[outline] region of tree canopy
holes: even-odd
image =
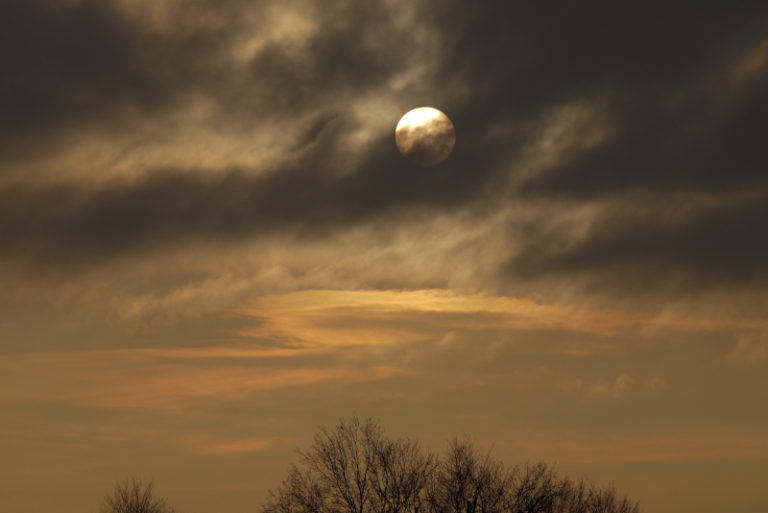
[[[451,440],[443,456],[437,456],[421,449],[419,443],[409,438],[392,439],[386,436],[379,423],[372,419],[361,420],[355,416],[348,419],[341,419],[334,429],[320,428],[310,448],[299,452],[299,462],[290,467],[287,476],[276,490],[270,490],[270,499],[261,507],[261,513],[593,513],[639,513],[639,506],[624,496],[619,496],[613,486],[601,488],[585,480],[574,480],[559,475],[552,466],[544,462],[509,466],[478,450],[468,438]]]
[[[173,508],[167,504],[165,498],[156,496],[152,481],[145,482],[140,479],[134,478],[120,483],[116,484],[113,490],[107,494],[102,503],[101,508],[101,513],[174,513]]]

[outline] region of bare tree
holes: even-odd
[[[445,456],[441,459],[436,472],[430,479],[426,494],[431,513],[639,513],[639,506],[625,497],[619,497],[614,487],[600,488],[587,481],[581,480],[576,481],[559,476],[551,465],[542,462],[509,468],[492,458],[489,453],[481,454],[468,438],[450,441]]]
[[[431,513],[493,513],[502,511],[507,490],[511,482],[512,475],[502,464],[492,459],[489,452],[482,456],[468,438],[461,440],[455,438],[450,441],[444,458],[440,461],[436,471],[431,477],[426,491],[427,503]]]
[[[613,485],[602,489],[590,484],[586,502],[587,504],[585,510],[589,513],[639,513],[639,508],[637,504],[631,501],[625,496],[619,497]]]
[[[439,459],[421,450],[417,442],[407,438],[393,440],[386,437],[378,423],[370,419],[361,422],[356,416],[339,422],[333,431],[323,427],[316,435],[311,449],[300,452],[300,464],[291,466],[287,477],[276,491],[270,491],[270,499],[262,508],[262,513],[417,513],[421,507],[428,513],[639,513],[638,505],[625,497],[618,497],[614,487],[602,489],[584,480],[575,481],[558,476],[553,467],[545,463],[526,464],[522,466],[508,467],[476,449],[469,439],[452,439],[443,457]]]
[[[417,442],[406,438],[392,440],[379,436],[374,445],[375,463],[370,476],[373,495],[373,512],[378,513],[403,513],[410,512],[418,505],[423,490],[428,479],[433,473],[436,463],[435,459],[432,455],[422,453]]]
[[[507,511],[511,513],[546,513],[554,511],[565,511],[565,506],[570,488],[570,482],[559,478],[553,469],[545,463],[540,462],[535,464],[525,464],[522,468],[518,467],[515,468],[509,495]]]
[[[101,507],[101,513],[173,513],[173,508],[167,504],[164,497],[156,497],[154,493],[154,487],[152,481],[146,482],[139,479],[133,478],[117,484],[111,492],[106,495]]]
[[[393,440],[385,437],[379,424],[370,418],[361,423],[360,418],[341,419],[333,431],[323,427],[315,436],[313,446],[307,451],[300,451],[301,467],[295,465],[290,468],[287,478],[276,492],[269,491],[271,498],[262,509],[263,513],[400,513],[411,512],[418,502],[425,483],[434,469],[434,457],[422,453],[417,442],[404,438]]]

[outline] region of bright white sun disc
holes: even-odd
[[[439,110],[431,107],[420,107],[407,112],[400,120],[396,127],[395,136],[396,144],[400,153],[410,160],[422,166],[429,166],[438,164],[448,158],[452,151],[455,143],[455,130],[450,118]]]

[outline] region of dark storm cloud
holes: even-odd
[[[768,220],[768,198],[761,195],[748,200],[698,209],[677,216],[670,212],[655,214],[635,215],[612,211],[591,226],[586,236],[575,242],[569,242],[570,234],[554,231],[538,230],[532,241],[512,262],[509,269],[515,277],[536,277],[546,274],[562,277],[590,276],[597,281],[606,281],[611,287],[620,283],[623,290],[634,294],[643,289],[657,291],[661,289],[696,291],[713,287],[757,286],[767,278],[768,240],[763,234]]]
[[[212,66],[211,57],[222,45],[217,31],[159,34],[148,32],[107,3],[83,2],[56,8],[51,3],[12,2],[4,5],[6,23],[16,22],[5,34],[4,58],[9,62],[11,79],[4,81],[2,133],[8,152],[18,151],[25,141],[30,149],[43,139],[95,123],[119,127],[124,105],[152,114],[170,106],[189,88],[206,88],[223,113],[264,115],[255,122],[258,126],[279,117],[318,112],[295,147],[296,155],[267,177],[255,177],[247,171],[228,170],[213,178],[194,169],[148,171],[139,180],[100,187],[66,183],[56,186],[16,185],[0,190],[0,254],[7,258],[77,266],[122,252],[192,238],[216,237],[241,238],[281,229],[291,229],[313,234],[363,221],[401,207],[449,207],[468,203],[490,184],[498,167],[494,153],[472,151],[483,139],[476,134],[467,134],[451,162],[439,168],[416,170],[397,155],[390,133],[363,148],[364,156],[355,172],[340,176],[335,168],[350,132],[351,117],[326,105],[338,105],[346,94],[351,98],[379,87],[403,68],[414,48],[405,28],[395,29],[382,6],[362,6],[351,1],[335,4],[321,14],[316,32],[297,49],[290,44],[267,43],[243,69]],[[227,2],[211,12],[229,9],[238,2]],[[195,9],[213,9],[207,2],[196,2]]]
[[[541,195],[562,194],[587,198],[617,190],[676,186],[688,188],[741,187],[764,181],[768,154],[760,136],[768,127],[768,107],[763,95],[768,81],[768,66],[761,68],[730,103],[728,76],[743,55],[764,42],[768,8],[763,2],[745,2],[725,8],[720,2],[702,2],[693,9],[681,3],[657,2],[632,3],[598,2],[563,4],[556,2],[487,2],[477,8],[466,7],[467,15],[454,18],[449,8],[439,19],[445,33],[455,32],[443,64],[442,80],[461,72],[473,93],[471,113],[458,124],[478,130],[499,119],[525,119],[561,103],[600,96],[612,99],[600,106],[601,114],[615,125],[617,134],[603,144],[533,178],[524,187],[525,193]]]
[[[768,131],[768,104],[763,96],[768,84],[768,73],[764,73],[732,104],[723,109],[719,98],[713,98],[708,102],[694,101],[692,105],[675,110],[662,106],[663,98],[635,101],[615,113],[621,124],[620,132],[616,138],[576,156],[570,161],[531,180],[524,188],[525,193],[537,195],[563,195],[586,199],[628,190],[673,189],[708,191],[739,190],[768,182],[765,171],[768,160],[768,147],[759,135]]]
[[[445,209],[466,204],[481,195],[490,177],[481,170],[494,168],[490,160],[475,173],[464,173],[468,164],[480,161],[459,155],[449,166],[417,169],[402,159],[390,137],[376,141],[357,173],[338,176],[333,165],[321,164],[332,160],[333,147],[345,132],[343,125],[324,118],[309,128],[303,142],[312,141],[312,149],[296,162],[266,176],[254,176],[241,169],[214,173],[191,169],[155,171],[136,182],[110,184],[98,188],[79,185],[35,186],[8,186],[0,190],[0,255],[8,259],[22,258],[55,266],[73,266],[100,261],[116,254],[189,239],[240,239],[288,229],[304,236],[319,236],[329,231],[367,221],[378,215],[416,208]]]
[[[329,108],[384,86],[387,80],[410,65],[409,60],[418,49],[407,27],[396,27],[392,20],[392,12],[383,5],[336,2],[323,6],[310,21],[315,24],[306,40],[269,36],[275,13],[260,1],[234,0],[215,1],[200,0],[169,8],[174,16],[168,27],[158,30],[147,20],[130,16],[111,2],[87,0],[63,4],[47,0],[9,0],[0,5],[0,58],[4,71],[0,84],[0,158],[25,158],[47,152],[69,133],[105,129],[125,130],[136,116],[157,120],[170,109],[183,107],[184,96],[195,91],[213,102],[225,124],[266,123]],[[237,45],[251,37],[265,37],[263,47],[244,64],[233,57]],[[285,10],[301,8],[301,3],[285,4]],[[248,13],[256,13],[257,22],[245,21]],[[185,24],[186,19],[202,20]]]
[[[712,71],[711,66],[722,58],[731,57],[745,46],[764,35],[764,25],[768,10],[762,2],[744,2],[725,10],[719,2],[699,2],[695,10],[686,5],[664,2],[646,2],[629,5],[603,1],[574,4],[555,2],[485,2],[480,6],[453,4],[439,9],[434,22],[447,36],[441,79],[447,80],[461,72],[473,92],[473,105],[482,114],[478,118],[524,116],[539,109],[595,92],[611,91],[633,99],[655,95],[683,85],[688,86]]]
[[[17,157],[48,150],[49,144],[72,129],[116,127],[125,121],[126,112],[136,112],[146,115],[154,114],[173,105],[185,93],[204,84],[219,71],[214,58],[226,40],[226,34],[212,29],[200,29],[193,32],[160,33],[151,31],[130,19],[109,2],[91,0],[69,3],[41,0],[8,0],[0,3],[0,62],[3,68],[0,83],[0,157]]]
[[[610,124],[611,134],[596,146],[569,154],[544,170],[525,178],[517,194],[521,201],[547,199],[552,209],[562,200],[571,207],[580,202],[628,201],[630,216],[605,207],[582,240],[574,241],[573,234],[554,230],[544,221],[523,230],[522,253],[513,258],[506,271],[516,280],[552,275],[567,280],[586,279],[613,289],[631,284],[655,288],[744,285],[764,274],[768,251],[760,228],[768,223],[764,197],[736,205],[727,196],[768,185],[768,147],[761,138],[768,128],[768,105],[764,92],[768,83],[768,67],[764,50],[768,7],[762,2],[745,2],[726,7],[720,2],[703,2],[695,6],[665,2],[621,3],[600,1],[565,5],[557,2],[489,2],[480,7],[455,5],[438,12],[436,25],[455,37],[449,40],[441,77],[444,81],[460,72],[473,94],[472,104],[460,105],[457,126],[479,131],[494,122],[533,119],[559,105],[601,98],[594,108]],[[723,203],[671,221],[653,193],[694,202],[699,194],[716,195]],[[751,57],[750,72],[742,74],[741,64]],[[489,142],[484,151],[500,151]],[[466,15],[454,17],[453,7]],[[509,164],[514,173],[517,162]]]
[[[768,106],[763,93],[768,85],[768,65],[758,69],[743,85],[730,84],[727,77],[745,55],[764,42],[768,8],[763,2],[744,2],[724,10],[720,2],[702,2],[696,8],[665,2],[647,2],[630,6],[603,1],[563,6],[560,2],[496,2],[476,4],[438,2],[420,5],[416,19],[439,35],[442,50],[434,56],[437,71],[426,76],[425,83],[402,92],[403,96],[437,102],[449,111],[461,133],[460,143],[477,158],[490,154],[497,165],[484,170],[485,161],[467,167],[466,173],[480,173],[487,177],[506,175],[517,164],[506,160],[527,142],[525,134],[500,140],[486,136],[487,128],[498,122],[531,120],[564,102],[607,98],[599,107],[616,132],[596,148],[579,153],[525,182],[522,192],[528,195],[577,196],[585,199],[624,190],[678,187],[686,189],[738,189],[764,182],[768,152],[759,135],[768,129]],[[381,7],[344,5],[323,19],[320,31],[304,44],[303,52],[276,44],[259,53],[250,64],[254,82],[275,93],[270,100],[272,108],[289,111],[323,102],[333,95],[355,94],[375,87],[400,70],[414,49],[414,40],[390,26]],[[380,36],[373,45],[369,33],[374,32]],[[462,86],[472,94],[462,95]]]
[[[399,30],[388,22],[391,16],[382,5],[373,3],[342,2],[337,5],[329,5],[326,11],[321,12],[317,21],[320,29],[301,45],[301,51],[282,42],[271,43],[253,58],[248,69],[249,85],[255,85],[267,92],[270,102],[260,108],[286,113],[315,107],[330,99],[339,100],[345,97],[352,99],[370,89],[381,87],[385,81],[405,66],[414,44],[411,38],[403,29]]]
[[[523,151],[536,135],[518,129],[513,135],[491,136],[488,128],[509,122],[532,127],[545,112],[564,104],[602,98],[599,115],[611,124],[611,135],[592,149],[576,151],[527,179],[509,200],[524,202],[532,198],[575,201],[603,200],[638,191],[737,191],[765,184],[768,155],[760,137],[767,128],[766,67],[756,67],[749,78],[733,84],[723,75],[763,41],[768,12],[765,2],[699,3],[694,10],[681,4],[647,2],[630,5],[604,1],[563,5],[558,2],[439,2],[419,4],[413,26],[397,25],[382,4],[332,3],[318,11],[312,33],[301,41],[270,40],[248,61],[237,65],[225,55],[236,35],[246,29],[238,24],[238,10],[261,7],[249,2],[193,2],[182,8],[226,15],[227,23],[160,33],[149,31],[106,2],[85,1],[59,7],[53,2],[10,0],[0,7],[3,77],[0,83],[0,135],[5,155],[37,149],[52,137],[92,125],[120,127],[125,106],[150,116],[174,106],[186,91],[195,90],[211,98],[222,116],[264,127],[275,120],[313,119],[287,159],[266,177],[235,170],[215,174],[189,169],[151,171],[135,181],[98,187],[70,184],[51,187],[21,185],[0,190],[0,254],[5,258],[29,258],[34,262],[92,263],[122,252],[189,239],[216,237],[236,239],[287,229],[314,236],[407,208],[440,211],[474,208],[501,191],[508,176],[524,166]],[[641,221],[606,210],[581,242],[544,230],[530,229],[520,244],[529,250],[514,258],[508,270],[536,275],[568,272],[594,274],[618,267],[670,275],[683,272],[704,281],[744,281],[756,275],[768,250],[751,227],[767,223],[765,208],[753,205],[716,207],[670,224],[657,215]],[[443,166],[415,170],[397,155],[390,134],[356,149],[362,156],[355,169],[337,173],[354,122],[344,103],[379,91],[391,95],[385,84],[411,65],[420,48],[415,28],[424,28],[436,35],[438,51],[430,53],[423,79],[397,93],[405,108],[431,103],[449,112],[457,127],[458,143],[453,156]],[[707,228],[719,233],[723,244],[709,242]]]

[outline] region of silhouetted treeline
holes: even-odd
[[[549,464],[540,463],[509,467],[485,454],[481,454],[468,439],[450,441],[446,453],[439,457],[422,450],[417,442],[407,438],[392,439],[385,436],[378,422],[369,419],[363,422],[354,417],[340,422],[334,430],[323,428],[316,434],[311,449],[300,452],[300,462],[289,468],[288,475],[277,490],[270,492],[270,500],[261,508],[261,513],[639,513],[639,506],[625,497],[620,497],[613,487],[601,488],[583,480],[573,480],[558,475]]]
[[[146,482],[136,478],[132,478],[121,483],[116,484],[113,490],[107,494],[102,503],[101,508],[101,513],[174,513],[174,509],[166,503],[165,498],[156,496],[152,481]]]
[[[453,439],[441,457],[420,449],[419,443],[409,438],[391,439],[385,435],[379,423],[371,419],[363,421],[356,417],[342,419],[334,429],[321,428],[309,450],[299,451],[300,461],[290,467],[287,476],[262,507],[260,513],[639,513],[639,506],[624,496],[619,496],[613,486],[600,488],[585,480],[575,480],[559,476],[551,466],[543,462],[509,467],[485,453],[479,452],[468,439]],[[101,513],[174,513],[163,497],[155,497],[152,483],[133,479],[116,485],[103,501]]]

